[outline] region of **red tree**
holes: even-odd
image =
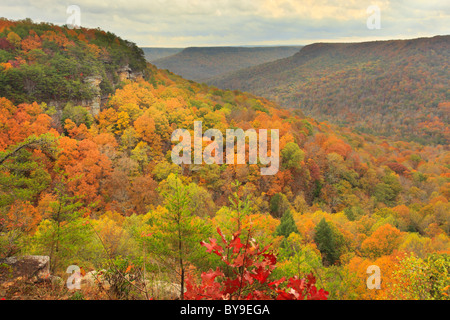
[[[202,242],[201,244],[206,247],[208,252],[217,254],[227,266],[227,270],[223,271],[219,268],[202,273],[200,283],[196,284],[191,275],[186,279],[186,288],[185,299],[196,300],[267,300],[271,299],[284,300],[324,300],[328,299],[328,293],[323,289],[318,290],[315,285],[315,277],[311,274],[305,279],[294,277],[287,280],[284,277],[278,280],[268,280],[275,267],[277,259],[276,255],[267,251],[267,247],[260,249],[259,245],[253,242],[250,232],[245,243],[241,243],[240,231],[235,233],[232,240],[228,242],[218,228],[221,244],[214,238],[210,238],[210,243]]]

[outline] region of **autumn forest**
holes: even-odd
[[[350,62],[339,49],[327,48],[327,54],[314,56],[321,61],[298,71],[307,82],[272,86],[269,75],[249,82],[253,88],[238,87],[242,78],[226,78],[233,91],[185,79],[169,71],[159,69],[145,60],[144,51],[133,43],[100,29],[74,28],[24,20],[16,21],[0,19],[0,298],[11,299],[249,299],[394,300],[399,299],[448,300],[450,292],[450,164],[448,119],[450,103],[448,56],[449,36],[431,40],[433,53],[395,42],[386,51],[372,51],[378,61]],[[193,132],[194,121],[202,121],[203,129],[279,129],[280,170],[274,175],[260,175],[262,164],[174,164],[171,159],[173,131],[181,128]],[[17,278],[7,259],[24,256],[49,256],[49,273],[39,282]],[[374,120],[359,117],[365,104],[385,93],[385,100]],[[68,266],[79,266],[80,289],[71,291],[66,284]],[[378,288],[368,288],[369,266],[379,267],[381,278]],[[245,79],[262,74],[268,63],[245,72]],[[289,63],[316,48],[304,46]],[[334,72],[327,75],[314,66],[322,64]],[[246,92],[255,87],[267,97]],[[404,71],[387,75],[396,66]],[[437,64],[444,55],[447,67]],[[279,106],[289,100],[293,105]]]

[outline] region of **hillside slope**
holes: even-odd
[[[100,108],[106,101],[108,95],[112,93],[122,80],[133,77],[144,76],[146,62],[142,50],[132,43],[110,33],[95,29],[69,29],[47,23],[34,24],[31,20],[11,21],[4,19],[0,19],[0,96],[5,97],[16,103],[31,102],[46,103],[61,109],[68,103],[79,104],[89,107],[94,114],[98,114]]]
[[[432,38],[424,38],[409,40],[380,41],[359,43],[318,43],[306,46],[298,53],[291,57],[234,72],[230,74],[210,79],[207,83],[225,89],[237,89],[254,93],[274,100],[287,108],[299,108],[307,114],[321,120],[325,120],[359,129],[373,134],[389,136],[398,139],[414,140],[424,143],[449,143],[449,133],[448,102],[450,98],[450,36],[437,36]]]
[[[165,58],[156,60],[151,63],[161,69],[167,69],[189,80],[201,81],[231,72],[244,68],[287,57],[292,56],[300,50],[301,46],[282,46],[278,47],[193,47],[185,49],[179,53]]]

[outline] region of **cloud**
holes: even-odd
[[[36,21],[46,21],[58,24],[64,24],[68,16],[66,12],[67,6],[74,4],[81,8],[81,24],[86,27],[99,28],[113,32],[142,46],[168,46],[177,47],[211,45],[305,44],[318,41],[359,41],[373,39],[410,38],[440,34],[449,34],[450,6],[449,1],[425,0],[350,0],[346,1],[318,0],[147,0],[118,0],[114,1],[96,0],[78,0],[66,3],[52,0],[14,0],[0,5],[0,15],[10,19],[22,19],[28,17]],[[379,5],[381,12],[381,30],[369,30],[366,25],[367,15],[366,8],[373,4]]]

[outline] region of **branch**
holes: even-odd
[[[9,158],[24,148],[28,148],[39,149],[45,153],[50,159],[54,161],[56,159],[53,154],[53,150],[51,150],[51,147],[50,142],[45,139],[42,137],[37,138],[34,136],[27,138],[30,140],[24,142],[13,150],[8,153],[1,158],[0,159],[0,165],[1,165]],[[46,150],[46,149],[50,149],[50,150]]]

